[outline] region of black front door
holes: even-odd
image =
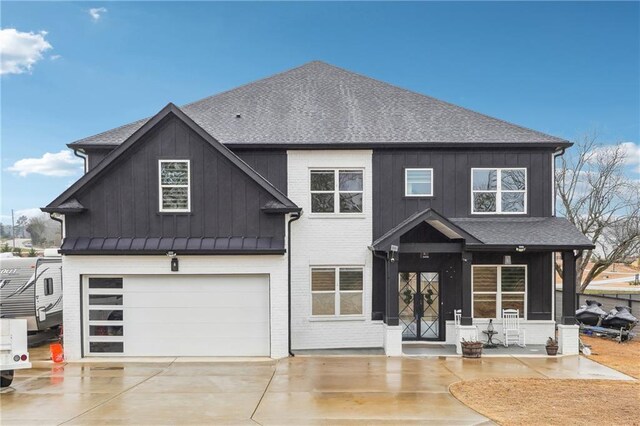
[[[442,340],[441,325],[441,317],[440,276],[438,272],[400,272],[399,277],[399,312],[400,324],[403,328],[402,336],[404,340]]]

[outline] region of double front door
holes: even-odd
[[[442,340],[441,331],[441,318],[440,275],[436,272],[400,272],[399,277],[399,314],[400,324],[403,328],[402,336],[404,340]]]

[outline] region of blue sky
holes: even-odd
[[[37,50],[16,55],[31,64],[2,63],[1,90],[2,221],[6,220],[11,208],[22,211],[46,205],[82,173],[69,154],[59,154],[67,143],[153,114],[170,101],[180,105],[317,59],[569,140],[595,128],[604,143],[631,142],[640,163],[640,82],[639,2],[612,3],[547,2],[535,3],[289,3],[3,2],[1,21],[4,38],[32,32],[13,48]],[[629,173],[638,176],[638,163],[629,165]]]

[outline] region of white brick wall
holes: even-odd
[[[304,213],[300,219],[292,224],[292,349],[305,349],[369,347],[383,347],[382,321],[371,322],[372,256],[367,247],[371,244],[372,230],[372,150],[337,151],[321,151],[305,150],[301,151],[288,151],[288,197],[302,208]],[[364,266],[364,286],[363,317],[347,320],[340,318],[331,320],[311,318],[310,266]],[[363,213],[357,217],[340,215],[324,216],[311,214],[309,174],[310,168],[362,168],[364,180]]]
[[[180,272],[171,272],[169,259],[165,256],[63,256],[63,276],[64,308],[63,312],[65,357],[69,360],[78,360],[82,357],[81,324],[80,275],[101,274],[117,275],[138,274],[165,274],[178,275],[201,274],[270,274],[271,326],[271,356],[275,358],[288,357],[287,286],[287,257],[282,255],[262,255],[260,256],[179,256],[180,264]]]

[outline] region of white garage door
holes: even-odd
[[[86,355],[159,356],[270,356],[269,300],[269,278],[265,275],[228,276],[216,275],[176,276],[147,276],[87,277],[84,284],[84,335]]]

